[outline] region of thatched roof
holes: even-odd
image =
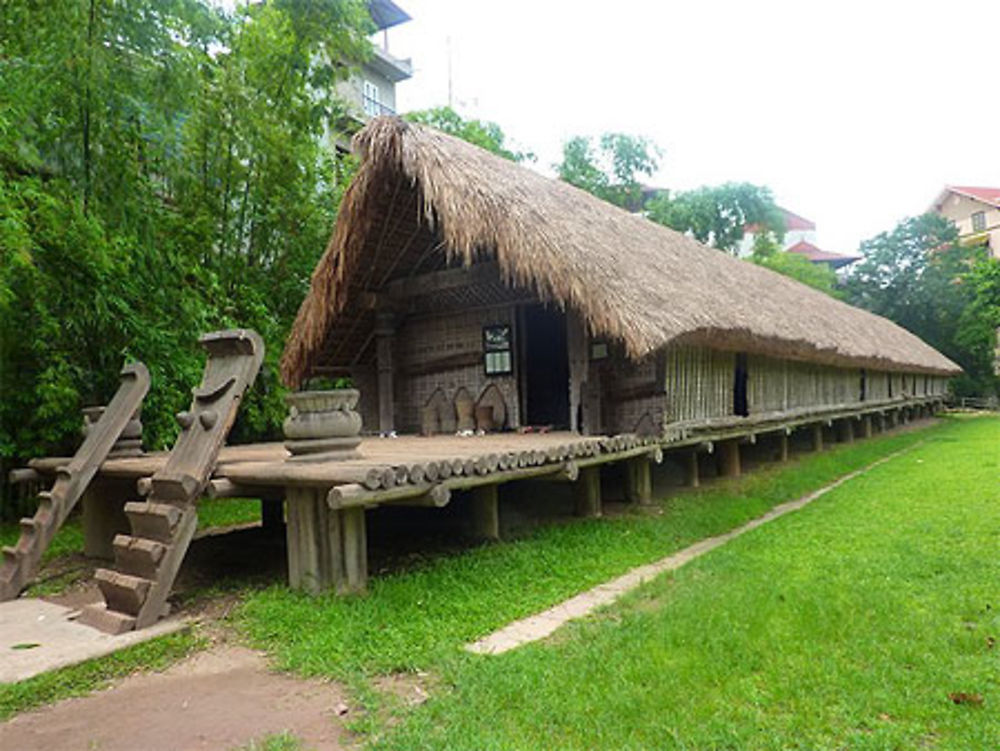
[[[354,145],[363,162],[344,198],[333,236],[312,277],[311,290],[301,306],[282,359],[283,379],[295,387],[318,365],[348,365],[355,350],[369,342],[374,319],[368,299],[405,266],[412,272],[433,254],[443,263],[470,265],[485,258],[494,258],[505,283],[575,310],[584,317],[593,335],[621,341],[630,357],[638,358],[672,343],[696,344],[846,366],[943,374],[958,373],[958,366],[915,336],[886,319],[848,305],[779,274],[706,247],[684,235],[617,208],[561,181],[553,180],[438,131],[394,118],[377,118],[355,136]]]

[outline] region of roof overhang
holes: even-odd
[[[383,30],[410,20],[412,19],[409,15],[391,0],[369,0],[369,11],[378,31]]]

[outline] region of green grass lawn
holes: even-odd
[[[735,481],[719,482],[695,492],[682,492],[662,501],[664,514],[644,513],[544,527],[519,540],[476,548],[456,555],[435,558],[417,570],[372,578],[367,596],[354,598],[310,597],[279,585],[249,594],[238,618],[253,643],[270,651],[280,667],[305,674],[350,679],[360,674],[435,669],[449,665],[463,644],[523,616],[537,612],[639,564],[660,558],[703,538],[725,531],[761,514],[778,503],[798,497],[895,450],[933,436],[948,436],[964,426],[948,424],[925,431],[894,434],[805,456],[784,466],[776,464]]]
[[[1000,749],[1000,608],[1000,419],[949,420],[945,427],[919,436],[889,438],[897,446],[921,436],[928,442],[832,492],[805,509],[741,537],[670,575],[662,576],[598,615],[563,628],[550,640],[495,657],[436,652],[440,684],[427,704],[397,716],[397,723],[374,729],[369,741],[381,749],[655,748],[684,749]],[[522,608],[503,601],[545,598],[512,596],[507,586],[483,579],[481,596],[461,595],[472,606],[494,597],[498,617],[490,619],[474,606],[469,628],[446,627],[447,639],[426,635],[429,642],[456,642],[478,634]],[[686,498],[662,520],[622,522],[619,543],[636,537],[635,524],[696,527],[707,533],[722,519],[698,523],[691,502],[712,507],[732,522],[737,514],[721,490]],[[862,464],[882,441],[803,460],[793,471],[813,487],[837,465]],[[402,625],[376,605],[389,592],[402,601],[405,580],[378,586],[365,607],[374,623],[364,633],[377,646]],[[303,645],[330,638],[306,632],[282,651],[286,662],[306,668],[324,664],[298,656]],[[327,614],[322,620],[345,636],[358,637],[362,629],[352,620]],[[745,485],[798,492],[773,474],[747,481]],[[437,634],[436,608],[429,609],[420,626]],[[416,663],[428,663],[426,644],[414,641]],[[562,542],[544,531],[540,536],[550,551]],[[741,503],[771,505],[749,491]],[[958,705],[949,696],[961,694],[972,700]],[[456,562],[443,562],[436,569],[452,570]],[[340,649],[356,656],[361,646]],[[503,579],[521,578],[517,568]]]

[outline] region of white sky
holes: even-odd
[[[497,121],[517,146],[537,153],[536,168],[549,173],[567,137],[614,131],[645,135],[663,148],[660,172],[650,183],[677,190],[734,180],[769,185],[781,206],[816,221],[821,248],[852,253],[860,241],[892,226],[905,216],[922,213],[945,184],[1000,186],[1000,91],[1000,0],[866,0],[728,0],[560,2],[516,0],[396,0],[415,20],[389,30],[390,51],[397,57],[413,57],[415,77],[397,86],[399,111],[443,105],[448,102],[448,51],[450,38],[453,102],[460,114]]]

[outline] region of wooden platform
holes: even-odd
[[[382,505],[445,506],[455,491],[471,490],[468,503],[473,533],[484,540],[499,537],[498,485],[511,481],[543,478],[574,483],[578,516],[601,515],[600,464],[624,462],[625,499],[641,504],[651,501],[651,464],[662,462],[664,451],[680,451],[684,455],[689,484],[698,485],[698,452],[716,453],[720,475],[740,474],[740,444],[755,442],[758,433],[781,436],[780,459],[788,457],[788,435],[797,428],[811,429],[814,449],[823,449],[823,426],[836,426],[837,440],[845,441],[893,427],[911,417],[929,414],[940,404],[940,399],[911,399],[904,401],[829,408],[821,412],[787,413],[674,425],[662,436],[582,436],[571,432],[511,433],[468,436],[365,438],[358,449],[358,458],[344,461],[309,461],[291,457],[280,442],[224,447],[205,493],[209,497],[253,497],[264,501],[265,523],[285,521],[290,585],[310,591],[363,591],[367,580],[365,510]],[[166,464],[167,453],[153,453],[104,461],[95,484],[84,500],[84,529],[88,555],[109,555],[113,534],[120,531],[123,504],[147,494],[150,477]],[[68,459],[50,457],[32,460],[29,466],[40,475],[50,475]]]

